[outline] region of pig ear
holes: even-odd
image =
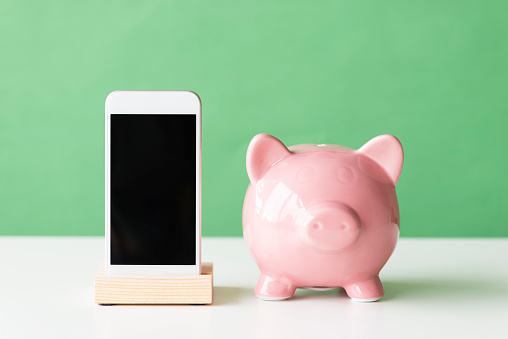
[[[282,142],[273,136],[266,134],[257,134],[251,141],[248,148],[246,163],[248,175],[251,183],[255,184],[274,163],[286,156],[290,154],[290,152]]]
[[[400,176],[402,169],[404,156],[402,146],[399,140],[395,136],[389,135],[382,135],[372,139],[359,149],[358,151],[373,160],[384,170],[384,175],[376,175],[377,177],[381,176],[385,177],[388,176],[388,182],[395,186]]]

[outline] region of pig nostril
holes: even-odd
[[[348,206],[338,203],[323,203],[314,205],[306,209],[297,219],[299,239],[306,245],[311,247],[318,252],[329,253],[338,253],[355,242],[360,234],[361,224],[356,212]]]

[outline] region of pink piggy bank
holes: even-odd
[[[281,300],[291,297],[297,288],[309,288],[322,289],[342,287],[353,301],[376,301],[385,294],[378,275],[394,250],[399,236],[399,212],[395,187],[401,173],[403,162],[403,149],[398,139],[390,135],[379,136],[369,141],[358,150],[336,145],[320,145],[306,144],[287,147],[275,137],[265,134],[259,134],[252,139],[247,152],[247,170],[250,181],[243,207],[243,234],[249,249],[261,271],[255,294],[264,300]]]

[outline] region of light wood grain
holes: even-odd
[[[95,278],[95,303],[102,304],[208,304],[212,304],[213,294],[213,263],[202,263],[202,274],[197,276],[185,275],[163,276],[138,275],[134,276],[122,275],[105,275],[103,264]]]

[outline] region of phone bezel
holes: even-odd
[[[111,275],[196,275],[201,273],[201,132],[201,101],[196,93],[189,91],[114,91],[107,96],[105,106],[105,132],[105,218],[105,239],[106,243],[105,250],[106,254],[105,273]],[[110,118],[112,114],[196,114],[196,256],[195,265],[111,265],[110,202]]]

